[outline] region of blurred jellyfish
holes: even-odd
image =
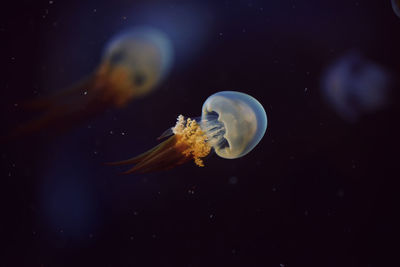
[[[171,137],[152,149],[136,157],[126,160],[109,164],[114,165],[137,164],[123,174],[138,172],[144,173],[161,170],[166,170],[182,164],[193,159],[196,164],[201,167],[204,166],[203,158],[210,154],[212,150],[220,157],[228,159],[235,159],[243,156],[250,152],[259,142],[264,135],[267,127],[267,117],[264,109],[260,103],[254,98],[246,94],[233,91],[223,91],[212,95],[207,99],[203,105],[201,118],[195,119],[185,118],[181,115],[178,117],[176,125],[163,133],[159,139],[172,135]]]
[[[321,89],[326,100],[337,113],[344,119],[350,122],[356,121],[361,115],[373,112],[383,107],[387,102],[391,81],[391,77],[385,69],[378,65],[366,59],[356,52],[351,52],[340,58],[327,68],[322,78]]]
[[[391,0],[393,9],[396,15],[400,18],[400,0]]]
[[[60,131],[68,129],[75,125],[99,114],[109,107],[121,108],[125,106],[132,100],[150,93],[167,74],[172,64],[172,47],[168,39],[163,33],[151,28],[140,27],[122,33],[113,38],[106,47],[100,64],[94,72],[86,78],[70,87],[48,96],[41,97],[23,104],[27,108],[43,112],[40,116],[20,126],[13,134],[17,136],[33,133],[45,129],[51,129]]]

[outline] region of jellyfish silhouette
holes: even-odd
[[[328,67],[322,78],[321,85],[322,93],[330,106],[344,119],[350,122],[354,122],[362,115],[374,112],[383,107],[387,102],[391,84],[391,75],[382,67],[362,57],[360,53],[356,52],[351,52],[340,58]]]
[[[259,142],[264,135],[267,127],[267,117],[264,109],[260,103],[254,98],[244,93],[232,91],[222,91],[212,95],[204,102],[202,110],[202,116],[196,119],[186,118],[182,115],[178,116],[176,125],[163,133],[158,139],[173,135],[152,149],[140,155],[130,159],[122,161],[107,163],[110,165],[123,165],[136,164],[131,168],[123,173],[128,174],[137,172],[142,173],[169,169],[192,160],[200,167],[204,166],[203,158],[208,155],[213,151],[219,156],[226,159],[235,159],[243,156],[250,152]]]
[[[400,0],[391,0],[392,6],[393,9],[396,15],[400,18]]]
[[[40,111],[40,116],[19,126],[11,135],[15,137],[49,129],[61,132],[68,129],[97,115],[109,108],[123,108],[133,99],[140,97],[152,91],[167,73],[172,62],[172,47],[168,39],[163,33],[151,28],[142,27],[123,32],[112,39],[106,47],[100,64],[92,74],[70,87],[50,95],[22,103],[24,108]]]

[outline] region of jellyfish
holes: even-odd
[[[40,116],[19,126],[12,135],[16,136],[29,134],[49,129],[59,131],[64,131],[79,123],[94,117],[109,108],[123,108],[132,100],[150,93],[166,75],[171,65],[172,59],[172,47],[167,37],[161,32],[155,29],[144,27],[140,27],[123,32],[111,40],[105,49],[100,64],[92,74],[72,86],[53,94],[29,101],[21,105],[27,109],[34,110],[41,112]]]
[[[193,160],[197,166],[203,167],[204,163],[203,159],[213,151],[220,157],[227,159],[234,159],[239,158],[249,153],[260,141],[264,135],[267,127],[267,117],[263,106],[253,97],[244,93],[233,91],[222,91],[209,96],[203,105],[201,118],[189,118],[179,115],[175,126],[170,128],[161,135],[159,139],[170,137],[158,145],[144,153],[130,159],[117,162],[107,163],[110,165],[135,165],[130,169],[122,174],[139,173],[144,173],[163,170],[167,170],[187,162]]]
[[[400,0],[391,0],[392,6],[393,9],[396,15],[400,18]]]
[[[353,51],[340,58],[328,67],[322,78],[321,85],[322,92],[329,105],[345,120],[349,122],[354,122],[362,115],[374,112],[385,106],[388,101],[388,97],[392,81],[391,75],[382,67],[369,60],[364,58],[360,53]]]

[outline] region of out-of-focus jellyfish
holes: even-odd
[[[211,95],[204,103],[202,109],[202,116],[196,119],[186,118],[181,115],[178,117],[176,125],[163,133],[159,139],[172,135],[168,139],[152,149],[136,157],[126,160],[117,162],[107,163],[111,165],[120,165],[135,164],[135,166],[123,174],[127,174],[137,172],[143,173],[161,170],[166,170],[182,164],[193,159],[198,166],[204,166],[203,158],[210,154],[212,150],[220,157],[228,159],[235,159],[243,156],[250,152],[259,142],[264,135],[267,127],[267,117],[264,109],[260,103],[254,98],[244,93],[232,91],[223,91]]]
[[[382,67],[362,57],[360,53],[355,52],[351,52],[340,58],[327,68],[322,78],[321,85],[322,93],[332,108],[344,119],[350,122],[356,121],[361,115],[373,112],[383,107],[387,102],[391,84],[391,75]]]
[[[110,107],[121,108],[127,105],[131,100],[150,93],[167,74],[171,66],[173,54],[172,47],[168,38],[161,32],[153,28],[141,27],[129,30],[118,35],[109,42],[104,51],[101,62],[95,71],[88,77],[66,89],[62,90],[51,95],[38,98],[23,104],[26,108],[38,110],[42,112],[41,116],[22,125],[15,131],[14,135],[27,134],[50,128],[58,131],[68,129],[77,124],[93,117]]]
[[[393,9],[396,15],[400,18],[400,0],[391,0]]]

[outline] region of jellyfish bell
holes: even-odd
[[[332,63],[326,70],[322,78],[321,85],[322,92],[328,104],[344,119],[349,122],[355,122],[361,116],[368,113],[374,112],[385,106],[388,102],[389,95],[392,84],[392,77],[388,71],[379,65],[365,58],[358,52],[352,51]]]
[[[159,71],[157,75],[163,78],[168,72],[171,66],[173,59],[173,50],[172,45],[167,35],[157,29],[143,26],[131,29],[119,34],[111,40],[104,50],[103,57],[103,61],[109,61],[115,64],[119,64],[132,67],[133,73],[136,68],[140,71],[140,66],[148,65]]]
[[[116,96],[116,106],[124,105],[130,98],[135,97],[142,96],[151,92],[168,73],[172,64],[173,52],[172,46],[167,36],[162,32],[149,27],[138,27],[122,33],[113,38],[104,50],[102,61],[97,75],[100,82],[111,83],[107,88],[112,88],[112,93]]]
[[[196,119],[186,118],[180,115],[175,126],[169,129],[161,136],[162,138],[172,135],[168,139],[152,149],[136,157],[123,161],[108,163],[110,165],[121,165],[136,164],[132,168],[124,173],[125,174],[140,172],[142,173],[169,169],[182,164],[192,159],[200,167],[204,166],[203,158],[210,154],[211,151],[215,151],[218,156],[228,159],[233,159],[241,157],[247,154],[257,145],[264,135],[267,127],[267,117],[264,109],[260,103],[254,98],[246,94],[233,91],[223,91],[210,96],[203,105],[201,119]]]
[[[204,102],[202,110],[202,127],[207,134],[209,142],[211,143],[217,155],[223,158],[232,159],[242,157],[248,153],[257,145],[264,135],[267,127],[267,117],[264,109],[260,103],[253,97],[243,93],[231,91],[223,91],[212,95]],[[208,122],[207,118],[211,114],[217,114],[217,121]],[[215,135],[211,135],[216,131],[221,131]],[[211,126],[215,129],[210,131]]]

